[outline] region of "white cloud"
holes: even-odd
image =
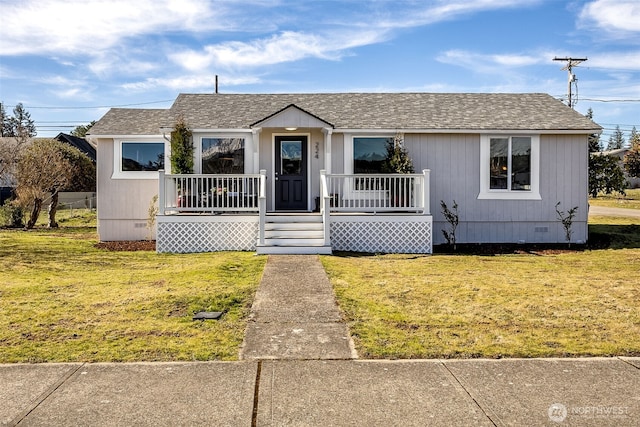
[[[636,0],[595,0],[585,5],[580,14],[580,18],[584,27],[593,24],[600,28],[613,33],[622,32],[622,33],[635,32],[640,32],[640,3]]]
[[[288,31],[266,38],[243,42],[235,41],[205,46],[201,51],[189,50],[169,55],[170,59],[175,63],[189,70],[201,70],[214,66],[219,66],[227,68],[244,67],[257,67],[295,61],[311,57],[332,60],[336,60],[343,56],[348,49],[377,42],[384,37],[383,32],[367,30],[365,31],[339,31],[328,36],[298,32]]]
[[[552,56],[548,54],[538,54],[534,55],[524,54],[482,54],[460,50],[449,50],[439,55],[436,59],[441,62],[449,64],[461,66],[478,72],[487,73],[502,73],[508,71],[507,69],[536,65],[542,63],[549,62]]]
[[[203,29],[203,22],[207,23],[207,30],[223,28],[227,26],[218,24],[207,2],[198,0],[27,0],[13,3],[2,3],[2,36],[0,40],[0,55],[17,55],[47,53],[62,54],[84,53],[89,55],[118,45],[122,40],[137,36],[165,32],[192,31],[196,32]]]
[[[600,52],[590,57],[587,63],[585,63],[585,67],[594,68],[635,71],[640,71],[640,51],[615,52]]]

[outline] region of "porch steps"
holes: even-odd
[[[266,218],[265,229],[265,245],[258,244],[256,250],[258,254],[331,254],[331,247],[324,245],[322,216],[318,214],[268,214]]]

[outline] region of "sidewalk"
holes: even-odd
[[[279,255],[269,257],[251,310],[250,319],[240,355],[240,359],[293,359],[298,360],[315,359],[350,359],[356,356],[347,326],[342,320],[341,313],[337,305],[332,287],[317,255]]]
[[[305,361],[283,360],[227,362],[96,364],[0,365],[0,425],[54,426],[184,426],[205,425],[228,426],[491,426],[638,426],[640,422],[640,358],[591,358],[581,359],[370,361],[357,360],[331,361]]]

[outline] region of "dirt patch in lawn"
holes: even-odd
[[[100,242],[95,245],[96,248],[101,249],[112,251],[156,251],[156,244],[155,240],[149,240],[147,241],[118,241]]]

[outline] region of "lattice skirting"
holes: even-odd
[[[372,253],[432,253],[432,216],[401,217],[363,216],[361,217],[347,217],[341,218],[333,217],[330,228],[332,249],[339,251],[348,251]]]
[[[158,217],[156,247],[157,252],[176,253],[210,252],[231,250],[248,251],[255,251],[258,235],[258,217],[188,217],[184,216],[168,217]]]

